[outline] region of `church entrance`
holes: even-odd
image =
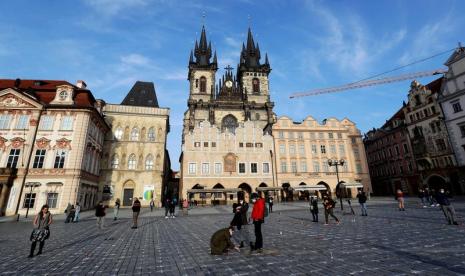
[[[132,206],[132,201],[133,197],[134,189],[124,189],[123,194],[123,206]]]

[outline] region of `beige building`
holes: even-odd
[[[184,115],[184,126],[182,138],[181,173],[180,183],[181,197],[200,201],[206,203],[225,203],[243,196],[247,199],[249,194],[259,187],[271,187],[275,184],[273,180],[271,126],[276,118],[272,110],[274,105],[270,100],[268,76],[271,70],[266,54],[264,64],[260,62],[261,56],[259,46],[255,42],[249,28],[247,43],[243,46],[236,74],[230,66],[226,67],[224,76],[216,83],[215,76],[218,67],[216,53],[212,56],[211,44],[207,41],[205,29],[203,27],[200,39],[190,57],[188,78],[190,85],[188,108]]]
[[[281,116],[273,126],[274,145],[276,174],[278,185],[283,188],[281,199],[298,198],[305,198],[317,190],[330,192],[334,197],[338,182],[337,178],[339,175],[339,183],[343,183],[340,188],[345,186],[353,188],[345,190],[347,196],[354,196],[356,186],[363,188],[367,192],[372,191],[364,147],[360,131],[356,128],[355,124],[346,118],[340,121],[334,118],[325,119],[321,125],[310,116],[298,123],[294,122],[289,117]],[[330,166],[327,160],[343,160],[343,165],[338,167],[338,176],[336,172],[336,166]]]
[[[74,204],[79,201],[83,209],[92,208],[98,199],[99,190],[98,185],[99,165],[103,148],[103,138],[109,127],[104,121],[101,112],[102,102],[95,99],[84,83],[80,80],[76,86],[64,81],[36,80],[18,80],[0,80],[0,165],[2,173],[10,174],[7,181],[1,184],[0,206],[2,214],[7,215],[31,213],[37,213],[43,204],[48,204],[52,213],[62,213],[69,203]],[[7,175],[3,175],[4,182]]]
[[[123,206],[131,206],[135,197],[140,198],[142,205],[147,206],[153,196],[156,203],[160,205],[162,188],[165,184],[169,167],[169,159],[167,155],[166,146],[167,135],[169,131],[169,108],[159,108],[154,85],[150,82],[143,82],[137,81],[134,86],[120,105],[112,104],[105,105],[103,110],[107,123],[112,127],[105,139],[104,156],[102,160],[102,167],[100,181],[104,194],[104,199],[109,200],[111,206],[119,198]]]

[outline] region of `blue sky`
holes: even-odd
[[[246,40],[247,28],[251,26],[255,39],[260,45],[263,57],[267,51],[272,69],[270,80],[271,96],[276,105],[275,112],[278,116],[287,115],[299,122],[309,114],[320,121],[327,117],[348,118],[355,122],[363,132],[382,125],[401,105],[407,94],[410,81],[335,94],[292,100],[288,98],[291,93],[352,82],[434,54],[457,46],[458,41],[465,42],[465,21],[462,1],[296,1],[267,1],[239,0],[235,1],[137,0],[26,1],[0,1],[0,78],[46,79],[85,80],[96,97],[111,103],[120,103],[136,80],[155,82],[159,104],[171,109],[171,131],[168,137],[168,148],[174,169],[180,168],[177,162],[180,153],[182,116],[187,107],[188,88],[187,71],[189,53],[201,30],[204,12],[208,38],[218,53],[219,68],[237,65],[242,42]],[[447,58],[447,54],[394,73],[396,74],[440,68]],[[419,82],[426,83],[433,78],[422,78]],[[224,72],[219,70],[218,77]]]

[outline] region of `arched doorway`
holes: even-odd
[[[319,191],[320,195],[320,197],[321,197],[326,194],[327,195],[331,196],[331,189],[329,185],[325,182],[323,181],[321,181],[317,183],[317,185],[321,185],[327,188],[325,189],[327,190],[321,190]]]
[[[135,183],[131,180],[127,180],[123,185],[123,192],[122,196],[123,200],[123,206],[132,206],[133,199],[134,193]]]
[[[246,183],[243,183],[241,184],[237,187],[243,191],[241,191],[237,193],[238,200],[239,200],[243,199],[245,202],[249,202],[250,195],[252,191],[252,189],[250,185]]]
[[[308,202],[310,195],[310,194],[309,190],[300,190],[299,193],[299,200],[307,200]],[[298,185],[301,187],[305,187],[308,185],[304,182],[302,182]]]
[[[213,193],[211,201],[212,205],[218,205],[221,203],[219,202],[223,200],[223,193],[221,192]],[[224,186],[222,184],[218,183],[213,186],[213,189],[224,189]]]
[[[292,201],[293,199],[293,195],[292,190],[289,183],[283,183],[282,186],[282,200],[283,202]]]
[[[436,192],[440,190],[441,189],[445,189],[443,190],[451,192],[450,186],[442,176],[437,175],[433,175],[428,178],[427,183],[431,191],[435,190],[434,191]]]

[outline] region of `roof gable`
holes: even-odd
[[[127,95],[122,102],[121,105],[138,106],[150,107],[154,107],[158,108],[159,107],[153,82],[147,82],[137,81],[131,89]]]
[[[41,108],[42,106],[43,105],[36,100],[31,97],[19,92],[12,88],[6,88],[8,89],[1,90],[0,93],[0,107],[3,108],[11,108],[32,109]]]

